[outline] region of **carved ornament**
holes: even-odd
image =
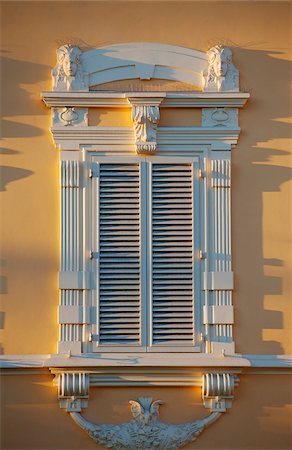
[[[78,47],[67,44],[62,46],[57,49],[57,63],[55,67],[52,71],[53,91],[88,91],[88,77],[83,71],[81,59],[82,52]]]
[[[233,65],[232,60],[232,51],[230,48],[219,45],[216,45],[210,49],[207,53],[208,59],[208,67],[203,73],[203,81],[204,91],[217,92],[228,91],[239,92],[239,74],[237,68]]]
[[[213,412],[208,417],[191,423],[181,424],[170,424],[162,422],[158,420],[159,412],[160,400],[152,401],[152,397],[141,397],[137,400],[130,401],[133,418],[131,421],[119,425],[109,424],[94,424],[86,420],[83,416],[76,412],[71,412],[72,419],[83,429],[84,429],[95,442],[113,450],[174,450],[181,448],[190,443],[196,440],[203,430],[218,419],[221,415],[220,412]]]
[[[227,373],[205,373],[203,377],[202,396],[205,408],[210,408],[214,412],[224,412],[232,406],[232,401],[234,393],[235,382],[235,378],[233,374]]]
[[[79,412],[82,408],[86,408],[88,405],[89,392],[90,376],[88,373],[78,372],[62,372],[64,373],[59,373],[54,381],[58,388],[58,396],[60,404],[60,408],[63,408],[67,410],[67,412]]]
[[[156,136],[157,132],[157,128],[160,116],[159,107],[155,105],[133,105],[132,110],[132,117],[134,129],[135,136],[136,150],[138,154],[144,153],[151,154],[156,153],[157,144],[157,140]]]

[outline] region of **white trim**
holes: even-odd
[[[227,107],[239,108],[244,106],[250,96],[250,93],[240,93],[236,92],[222,93],[191,93],[169,92],[97,92],[93,91],[87,92],[52,92],[46,91],[41,93],[41,97],[48,107],[68,107],[72,106],[76,107],[102,107],[131,108],[128,98],[164,98],[160,107]]]
[[[208,55],[204,52],[178,46],[157,43],[140,42],[132,43],[116,44],[90,50],[82,53],[80,58],[83,71],[89,77],[89,86],[93,86],[113,81],[139,78],[142,80],[154,78],[172,80],[193,84],[200,87],[203,84],[202,73],[207,67],[208,63]]]
[[[134,133],[133,128],[123,127],[99,127],[95,126],[89,127],[75,127],[65,128],[55,127],[51,129],[54,139],[56,145],[60,146],[61,150],[79,150],[85,146],[93,146],[86,149],[89,151],[100,151],[105,150],[112,153],[117,152],[127,153],[134,156],[136,152]],[[237,144],[240,128],[233,129],[204,127],[159,127],[157,133],[157,153],[163,150],[163,146],[172,146],[170,150],[181,153],[184,145],[198,145],[202,148],[208,146],[215,150],[229,150]]]
[[[208,354],[198,354],[166,353],[162,354],[148,353],[129,353],[123,354],[119,353],[101,354],[88,353],[73,356],[49,354],[21,355],[12,355],[0,356],[0,369],[13,369],[56,368],[80,368],[121,367],[131,367],[131,371],[136,367],[154,367],[158,368],[167,367],[169,368],[182,367],[182,369],[187,367],[195,369],[206,367],[211,368],[226,368],[231,367],[235,368],[284,369],[290,369],[292,374],[292,355],[255,355],[235,354],[231,356],[223,356]]]

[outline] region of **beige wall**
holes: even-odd
[[[3,216],[2,239],[3,245],[1,262],[3,302],[1,318],[3,353],[50,353],[55,351],[57,338],[56,309],[58,303],[57,276],[59,265],[59,233],[58,151],[54,149],[49,132],[50,113],[39,99],[39,91],[51,89],[50,70],[55,64],[55,50],[59,43],[73,41],[90,47],[132,41],[152,41],[179,45],[204,50],[216,42],[223,42],[233,47],[235,64],[239,67],[241,78],[241,89],[251,92],[251,99],[240,115],[241,134],[239,144],[233,154],[233,246],[236,287],[234,298],[236,317],[235,334],[238,352],[247,353],[291,353],[290,331],[291,327],[290,287],[291,259],[289,244],[291,225],[290,207],[291,203],[289,127],[289,46],[290,4],[286,2],[179,2],[179,6],[174,2],[2,2],[3,94],[3,119],[4,147],[2,179]],[[103,124],[108,124],[112,116],[103,114]],[[129,118],[124,115],[122,122],[127,125]]]
[[[289,395],[290,377],[282,374],[280,379],[276,376],[266,375],[262,377],[258,375],[242,377],[232,409],[200,436],[196,442],[185,447],[185,449],[210,450],[233,450],[238,449],[247,450],[251,449],[264,450],[290,450],[292,441],[289,426],[292,416],[291,399]],[[68,449],[100,449],[83,430],[79,429],[64,410],[60,410],[56,398],[56,389],[52,387],[52,377],[48,375],[31,375],[19,376],[2,376],[3,428],[3,439],[1,448],[5,450],[12,449],[23,450]],[[132,419],[128,401],[147,394],[166,403],[160,407],[160,419],[165,422],[182,423],[191,422],[208,415],[208,411],[201,405],[200,390],[196,388],[125,388],[91,388],[89,407],[83,415],[89,420],[96,423],[120,423]]]
[[[2,305],[0,318],[2,353],[10,354],[55,352],[58,336],[56,309],[58,304],[57,273],[59,269],[59,224],[58,156],[49,133],[50,113],[39,99],[39,92],[51,89],[50,70],[55,65],[55,49],[61,43],[70,41],[91,47],[134,41],[162,42],[203,50],[220,41],[233,47],[235,65],[240,69],[241,89],[251,93],[251,99],[240,113],[241,134],[238,147],[233,151],[233,249],[236,286],[234,298],[236,318],[235,337],[238,352],[276,354],[291,353],[291,255],[290,250],[291,208],[291,146],[289,142],[289,88],[290,2],[75,2],[2,2],[3,96],[2,104],[3,124],[3,166],[1,182],[2,238],[1,273]],[[288,376],[243,376],[232,411],[201,437],[195,449],[289,449],[288,422],[291,418]],[[97,448],[59,408],[50,375],[18,376],[5,376],[2,381],[4,449],[72,449]],[[107,389],[92,389],[92,399],[85,414],[90,420],[117,423],[129,419],[128,400],[150,392],[155,398],[161,397],[168,405],[161,408],[162,420],[177,422],[190,421],[207,414],[201,405],[199,389],[185,388],[123,388]],[[94,112],[92,120],[107,125],[117,120],[116,113]],[[172,111],[164,111],[163,124],[179,122]],[[121,122],[126,126],[129,120],[129,113],[125,112]],[[186,112],[184,124],[189,125],[192,119]]]

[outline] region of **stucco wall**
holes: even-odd
[[[59,44],[69,41],[91,47],[127,42],[157,42],[174,44],[205,51],[213,44],[220,42],[233,47],[234,61],[240,72],[241,90],[251,92],[251,99],[240,113],[241,133],[238,146],[233,152],[232,228],[233,256],[236,285],[234,293],[236,350],[242,353],[291,354],[291,255],[290,248],[291,218],[290,214],[291,196],[291,152],[289,124],[290,108],[288,100],[290,77],[290,2],[17,2],[2,2],[2,63],[3,165],[1,181],[2,221],[1,289],[3,298],[0,318],[2,353],[9,354],[55,353],[58,336],[56,313],[58,302],[57,275],[59,268],[59,216],[58,155],[49,132],[50,112],[40,100],[39,92],[51,89],[50,70],[55,65],[55,51]],[[291,446],[288,431],[291,409],[289,376],[249,375],[243,377],[231,412],[202,436],[193,449],[287,449]],[[80,449],[97,447],[59,408],[50,375],[18,376],[3,376],[2,389],[4,405],[3,428],[3,449]],[[93,421],[118,423],[130,418],[127,400],[145,394],[160,398],[168,404],[160,410],[162,420],[177,422],[192,421],[207,414],[201,405],[199,389],[185,388],[136,389],[132,388],[93,389],[89,406],[85,416]],[[116,112],[109,111],[101,115],[96,111],[95,120],[101,120],[104,125],[114,124],[117,119]],[[171,124],[178,120],[172,111],[167,111],[163,119],[165,124]],[[127,127],[129,119],[126,112],[118,120]],[[185,124],[189,125],[191,117],[185,112]]]
[[[196,442],[183,448],[201,450],[233,450],[237,449],[246,450],[252,449],[263,450],[287,450],[291,448],[291,433],[288,428],[291,421],[291,398],[289,394],[290,376],[281,375],[281,383],[277,376],[264,375],[242,377],[232,409],[200,436]],[[15,375],[2,377],[3,393],[2,397],[3,407],[3,434],[2,449],[28,450],[63,449],[100,449],[83,430],[79,429],[66,412],[60,410],[56,398],[56,389],[52,387],[52,377],[48,375],[19,376]],[[171,423],[188,423],[207,416],[209,412],[201,405],[200,388],[128,388],[114,388],[92,388],[89,406],[83,415],[89,420],[96,423],[121,423],[132,419],[128,401],[143,395],[151,396],[155,399],[161,399],[166,403],[160,407],[160,420]]]
[[[289,161],[289,104],[287,100],[289,80],[289,2],[178,2],[112,2],[2,2],[3,92],[3,150],[2,193],[3,202],[2,241],[2,281],[3,303],[1,340],[5,354],[34,353],[50,353],[55,351],[57,338],[56,309],[58,303],[57,274],[59,267],[59,233],[58,152],[54,147],[49,133],[50,113],[39,99],[40,91],[51,89],[50,70],[55,65],[55,49],[61,42],[72,41],[92,47],[121,42],[142,41],[169,43],[202,50],[219,41],[233,46],[234,60],[240,71],[241,89],[251,92],[251,99],[240,113],[241,134],[238,147],[233,153],[233,249],[236,286],[234,298],[236,319],[235,335],[238,351],[245,353],[291,353],[290,338],[290,299],[289,295],[291,266],[289,244],[291,191]],[[109,124],[112,116],[103,114],[105,123]]]

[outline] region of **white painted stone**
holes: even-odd
[[[180,424],[170,424],[162,422],[158,420],[159,412],[159,405],[163,403],[159,400],[153,401],[151,397],[141,397],[137,400],[130,400],[131,410],[133,416],[133,420],[117,425],[109,424],[94,424],[86,420],[82,415],[74,412],[70,414],[73,420],[83,429],[84,429],[95,442],[107,448],[115,450],[138,450],[140,449],[175,450],[195,441],[202,431],[221,417],[221,413],[217,412],[213,412],[207,417],[192,423]]]

